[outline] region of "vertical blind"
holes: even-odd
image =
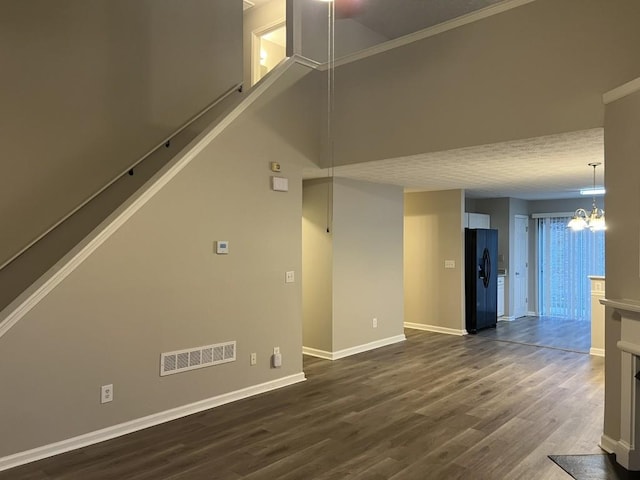
[[[549,218],[538,218],[539,260],[539,310],[541,315],[590,320],[591,313],[590,302],[590,286],[589,275],[604,275],[605,260],[604,255],[604,231],[593,232],[587,229],[580,231],[573,231],[566,226],[571,217],[553,217]]]

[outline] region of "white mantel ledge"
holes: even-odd
[[[609,308],[613,308],[620,316],[620,340],[616,343],[620,353],[620,439],[615,439],[614,450],[616,457],[616,461],[628,470],[640,470],[640,384],[636,376],[640,370],[640,301],[627,299],[600,299],[601,304]]]
[[[620,311],[625,311],[629,312],[640,313],[640,301],[636,300],[626,299],[609,299],[606,298],[598,300],[601,304],[607,307],[613,308]]]

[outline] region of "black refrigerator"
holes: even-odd
[[[465,231],[465,286],[466,330],[470,333],[475,333],[479,330],[496,326],[497,322],[497,265],[498,231],[490,229],[467,229]]]

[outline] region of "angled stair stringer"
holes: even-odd
[[[121,435],[244,397],[304,380],[302,369],[301,294],[300,283],[284,284],[285,272],[301,270],[302,169],[320,155],[318,85],[313,67],[293,57],[272,72],[221,122],[198,137],[51,270],[0,313],[0,383],[1,387],[0,430],[14,432],[0,439],[0,470]],[[235,341],[234,361],[160,377],[161,353],[187,350]],[[289,192],[276,192],[271,189],[269,163],[276,160],[283,169],[278,175],[289,179]],[[270,369],[269,355],[279,346],[283,360],[281,369]],[[100,392],[102,385],[112,385],[113,402],[101,405]],[[215,255],[214,241],[229,240],[229,255]],[[249,352],[256,352],[258,364],[250,367]]]
[[[0,338],[59,283],[108,238],[167,183],[184,168],[210,143],[228,126],[293,67],[297,65],[316,69],[320,64],[308,60],[303,57],[293,56],[274,69],[263,82],[256,86],[240,104],[211,129],[204,132],[195,139],[167,165],[103,222],[88,236],[59,261],[45,274],[0,312]],[[300,73],[304,75],[309,72],[301,72],[291,80],[298,81]]]

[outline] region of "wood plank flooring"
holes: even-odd
[[[478,335],[497,340],[511,342],[555,348],[585,353],[589,353],[591,344],[591,325],[590,321],[566,318],[550,317],[546,316],[538,317],[527,316],[510,321],[499,321],[496,328],[490,328],[479,331]]]
[[[391,479],[395,480],[430,479],[534,479],[557,480],[570,478],[546,457],[550,454],[598,453],[603,417],[603,359],[579,353],[498,341],[480,336],[460,337],[406,330],[408,341],[333,362],[305,356],[306,382],[204,412],[106,442],[0,473],[0,480],[109,480],[316,479]]]

